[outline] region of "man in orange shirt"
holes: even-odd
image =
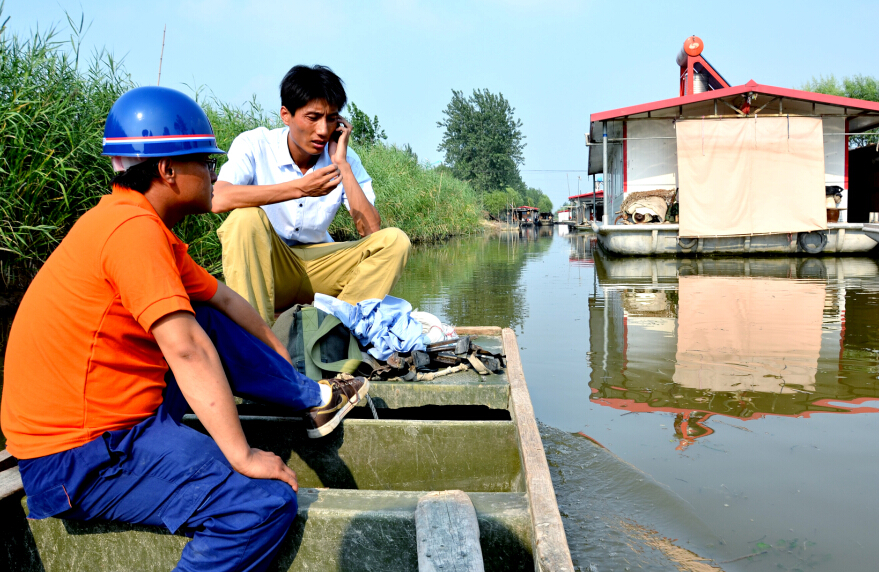
[[[144,87],[127,92],[112,107],[105,130],[104,151],[119,172],[112,192],[77,222],[34,279],[19,307],[7,347],[0,419],[9,451],[18,458],[31,518],[101,519],[162,526],[191,536],[176,570],[263,571],[270,563],[297,511],[295,474],[278,456],[249,447],[240,424],[232,393],[305,411],[314,435],[326,435],[369,388],[365,379],[314,382],[295,371],[287,351],[249,303],[199,267],[187,253],[187,247],[169,230],[186,215],[210,212],[215,161],[209,155],[219,153],[208,117],[191,98],[168,88]],[[189,405],[213,439],[180,423]]]

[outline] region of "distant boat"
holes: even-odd
[[[549,226],[554,224],[554,218],[552,212],[540,212],[537,217],[535,223],[539,226]]]
[[[521,227],[533,226],[538,218],[539,209],[537,207],[527,206],[521,206],[514,209],[513,212],[514,221]]]

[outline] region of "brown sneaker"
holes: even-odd
[[[329,434],[336,428],[345,416],[359,401],[365,397],[369,389],[369,381],[362,377],[352,377],[344,376],[348,379],[337,378],[319,381],[319,383],[332,386],[332,397],[327,405],[309,410],[306,419],[311,425],[307,432],[309,438],[319,438]]]

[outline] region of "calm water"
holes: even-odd
[[[575,563],[582,570],[875,570],[879,561],[879,496],[875,491],[879,462],[879,263],[869,258],[824,259],[624,260],[604,258],[586,234],[563,235],[546,228],[416,248],[394,293],[456,325],[503,325],[516,330],[528,383],[542,432]]]

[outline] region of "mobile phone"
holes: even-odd
[[[338,142],[342,133],[338,128],[343,126],[344,125],[343,120],[345,119],[340,117],[339,122],[338,120],[336,131],[335,129],[333,133],[330,138],[334,141]]]

